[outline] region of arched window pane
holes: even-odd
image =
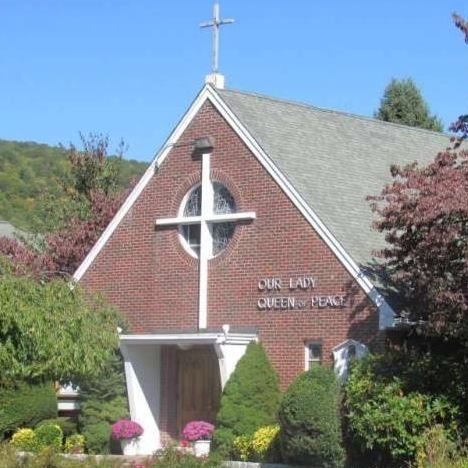
[[[186,204],[184,208],[184,217],[195,216],[201,216],[201,186],[199,186],[193,189],[188,198]]]
[[[225,222],[223,223],[212,223],[210,227],[213,242],[212,249],[212,257],[216,256],[226,248],[235,231],[235,223],[231,222]],[[213,182],[213,191],[214,195],[213,206],[213,214],[227,214],[236,212],[236,205],[233,197],[227,188],[219,182]],[[182,211],[184,217],[201,216],[202,195],[202,190],[200,184],[190,191],[184,205]],[[194,255],[198,257],[200,252],[200,235],[201,231],[200,224],[185,225],[181,225],[181,234],[185,240],[186,244]]]
[[[226,187],[221,184],[217,182],[213,182],[214,194],[214,214],[224,214],[233,213],[236,211],[236,207],[234,199],[231,194]]]

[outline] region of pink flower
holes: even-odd
[[[187,423],[182,432],[183,435],[186,440],[191,441],[202,440],[206,440],[210,439],[214,430],[214,426],[208,422],[202,421],[192,421]]]
[[[118,421],[112,425],[112,438],[117,440],[126,439],[130,439],[135,438],[143,434],[143,428],[137,423],[133,421],[124,419]]]

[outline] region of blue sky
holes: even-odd
[[[198,28],[198,23],[211,17],[212,0],[0,0],[0,138],[43,142],[51,144],[78,142],[78,132],[101,132],[109,135],[115,146],[122,137],[129,146],[127,157],[149,161],[203,84],[203,80],[210,67],[211,33]],[[226,75],[228,87],[307,102],[319,106],[370,116],[377,107],[385,86],[392,77],[413,77],[435,113],[441,117],[446,125],[467,109],[468,51],[461,34],[452,24],[450,15],[454,10],[468,18],[468,3],[464,0],[259,0],[221,0],[222,16],[236,18],[236,24],[223,27],[221,34],[221,71]]]

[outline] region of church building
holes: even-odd
[[[371,228],[373,216],[365,196],[378,193],[390,179],[390,165],[414,162],[426,163],[448,144],[446,135],[260,95],[225,89],[222,76],[216,73],[208,76],[207,82],[195,98],[123,205],[73,277],[85,290],[102,293],[126,317],[130,328],[120,334],[131,417],[145,428],[138,447],[141,454],[150,453],[180,436],[181,429],[189,420],[215,421],[222,390],[250,341],[261,341],[285,389],[299,373],[315,365],[333,365],[341,378],[346,376],[348,359],[382,347],[386,329],[392,326],[396,307],[385,291],[385,280],[372,274],[373,252],[384,246],[383,236]]]

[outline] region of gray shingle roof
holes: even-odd
[[[381,248],[385,243],[383,236],[371,227],[373,216],[365,196],[379,194],[385,184],[391,181],[389,169],[392,164],[404,164],[413,162],[428,163],[439,152],[449,146],[449,137],[443,134],[335,111],[321,109],[308,105],[232,90],[216,90],[224,101],[324,223],[355,261],[364,268],[372,261],[372,251]]]

